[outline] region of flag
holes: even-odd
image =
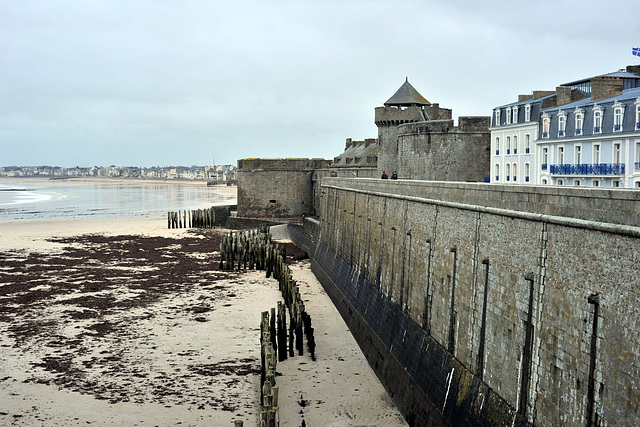
[[[640,56],[640,48],[632,48],[632,51],[633,55]]]

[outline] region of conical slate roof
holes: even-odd
[[[407,78],[404,84],[397,90],[395,94],[384,103],[385,106],[401,106],[424,105],[431,105],[431,103],[425,98],[409,83]]]

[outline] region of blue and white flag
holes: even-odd
[[[640,48],[632,48],[632,51],[633,55],[640,56]]]

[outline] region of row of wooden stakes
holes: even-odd
[[[214,228],[216,216],[214,207],[206,209],[171,211],[168,212],[168,229],[183,228]]]
[[[298,286],[286,261],[286,248],[272,243],[270,231],[266,225],[257,229],[236,232],[232,231],[220,241],[220,269],[250,269],[265,270],[267,279],[272,276],[279,282],[279,289],[285,302],[277,301],[277,310],[271,307],[271,314],[263,311],[261,322],[261,358],[262,362],[261,373],[261,423],[268,427],[275,427],[279,425],[277,405],[278,388],[275,384],[275,373],[276,361],[282,361],[295,355],[295,350],[302,356],[304,352],[304,335],[307,339],[307,344],[311,357],[315,362],[315,341],[311,318],[307,313]],[[289,320],[289,328],[287,328],[287,308]]]

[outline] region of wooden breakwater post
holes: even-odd
[[[271,326],[269,311],[262,312],[261,327],[261,391],[261,400],[260,425],[267,427],[279,427],[278,397],[278,388],[275,384],[276,360],[276,354],[273,348],[270,330]]]

